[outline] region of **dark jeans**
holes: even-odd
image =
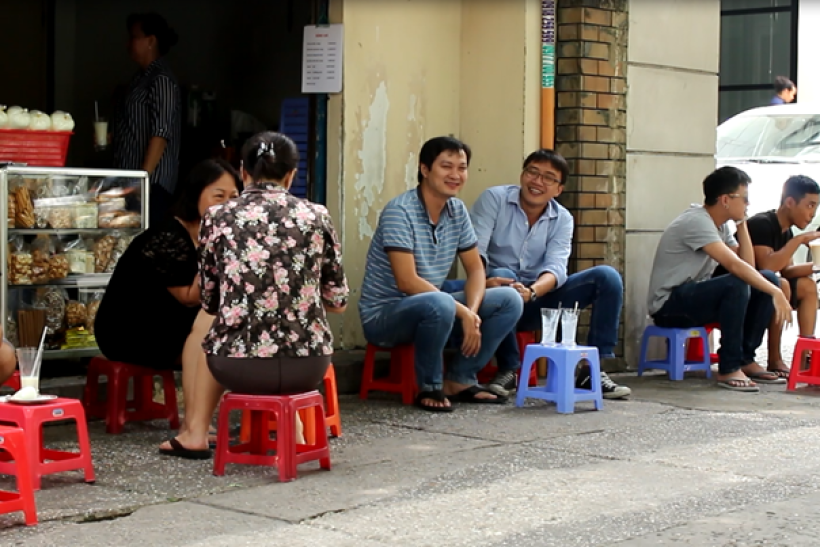
[[[735,372],[744,366],[755,362],[755,355],[774,311],[773,297],[754,289],[735,276],[729,274],[703,281],[687,283],[674,289],[665,304],[653,317],[655,325],[666,328],[689,328],[714,323],[720,323],[721,345],[718,351],[719,361],[719,374],[725,375]],[[759,271],[770,282],[779,287],[779,279],[772,271]]]
[[[441,292],[428,292],[404,297],[399,302],[384,307],[376,317],[363,324],[364,335],[369,343],[384,347],[392,347],[403,344],[415,344],[415,367],[417,383],[420,391],[433,391],[442,389],[443,352],[452,332],[460,337],[462,332],[461,323],[456,317],[456,301],[465,304],[465,294],[460,291],[453,294]],[[487,290],[478,311],[481,321],[481,348],[477,355],[468,358],[459,352],[454,362],[448,366],[446,379],[459,384],[473,385],[477,383],[476,373],[484,367],[498,347],[499,343],[512,331],[522,313],[522,299],[513,288],[502,287]]]
[[[618,340],[619,323],[623,300],[623,283],[620,275],[614,268],[607,266],[597,266],[587,270],[570,275],[564,285],[524,305],[524,310],[517,326],[517,331],[535,331],[541,329],[541,308],[556,308],[560,305],[566,308],[572,308],[577,301],[580,310],[593,305],[587,344],[598,348],[601,358],[613,357]],[[522,362],[514,331],[500,342],[496,355],[499,371],[517,370]],[[465,280],[451,280],[444,283],[441,291],[450,292],[463,289]],[[505,269],[497,269],[489,272],[488,277],[503,277],[516,279],[515,273]]]

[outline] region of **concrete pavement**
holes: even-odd
[[[764,386],[761,395],[731,393],[696,375],[674,383],[657,374],[639,378],[626,374],[616,378],[635,390],[631,401],[607,401],[602,413],[583,403],[574,415],[558,415],[552,405],[534,401],[525,408],[462,405],[452,415],[435,415],[404,407],[388,395],[364,403],[353,397],[342,397],[343,437],[332,441],[333,471],[320,471],[315,463],[301,467],[298,481],[279,485],[273,469],[229,465],[225,478],[211,476],[212,462],[190,462],[159,457],[155,446],[170,434],[161,424],[129,425],[124,435],[106,436],[100,423],[91,423],[97,484],[83,485],[77,472],[46,479],[38,497],[40,526],[23,528],[17,515],[0,517],[0,544],[32,546],[124,546],[153,545],[219,547],[248,545],[327,546],[601,546],[638,547],[662,545],[719,546],[812,546],[820,544],[820,529],[814,524],[820,500],[820,388],[786,394],[784,386]],[[68,428],[47,428],[47,435],[57,446],[68,443]]]

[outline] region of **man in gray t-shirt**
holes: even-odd
[[[773,313],[781,322],[791,317],[791,306],[781,290],[777,276],[769,271],[758,272],[754,267],[754,252],[745,221],[750,179],[744,172],[732,167],[724,167],[713,172],[703,181],[704,205],[691,207],[674,220],[663,233],[656,252],[649,284],[648,310],[658,327],[687,328],[714,323],[720,323],[721,339],[719,358],[718,386],[737,391],[759,391],[756,383],[784,383],[784,379],[756,364],[754,356]],[[730,273],[716,278],[711,276],[719,263]],[[738,224],[735,238],[727,225],[730,220]]]

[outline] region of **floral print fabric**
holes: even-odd
[[[333,354],[333,342],[324,306],[336,308],[346,306],[349,289],[342,266],[341,247],[328,212],[324,207],[293,196],[282,187],[269,183],[261,183],[249,188],[238,198],[211,209],[204,217],[200,234],[202,305],[207,313],[217,316],[203,346],[207,354],[236,358],[269,358],[280,354],[290,357],[303,357]]]

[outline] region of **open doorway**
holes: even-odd
[[[38,46],[24,49],[12,59],[16,66],[35,72],[35,77],[5,81],[0,103],[10,102],[32,109],[51,111],[58,109],[72,113],[76,124],[66,165],[77,167],[108,167],[113,159],[94,147],[93,124],[96,100],[101,116],[110,116],[118,87],[127,84],[138,68],[128,57],[126,20],[129,14],[151,12],[162,15],[179,36],[179,42],[166,57],[182,91],[182,128],[180,156],[180,184],[194,164],[208,157],[224,156],[238,166],[238,151],[246,138],[259,130],[283,130],[297,140],[302,157],[299,180],[294,185],[293,192],[302,197],[315,198],[313,190],[317,108],[316,98],[301,95],[301,75],[303,26],[319,22],[328,0],[177,0],[171,3],[154,0],[47,0],[37,2],[14,0],[27,9],[22,35],[37,37]]]

